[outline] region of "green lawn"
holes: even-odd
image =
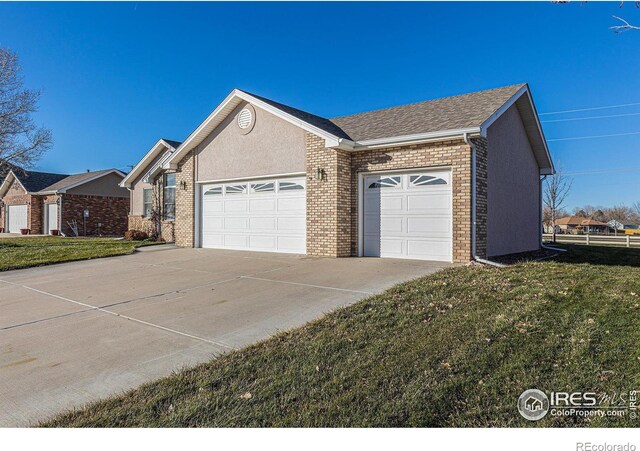
[[[64,262],[128,254],[132,253],[136,247],[147,243],[101,238],[79,238],[51,237],[30,237],[4,238],[0,239],[0,271],[4,271]]]
[[[327,316],[308,325],[112,398],[55,418],[45,426],[170,426],[174,427],[197,426],[362,426],[476,427],[497,426],[638,426],[640,420],[622,419],[545,418],[535,424],[522,419],[515,408],[518,396],[528,387],[548,391],[588,391],[618,393],[640,388],[640,249],[565,246],[571,250],[556,260],[523,264],[501,269],[490,267],[457,267],[403,284]]]

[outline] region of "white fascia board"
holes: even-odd
[[[148,164],[151,159],[152,161],[161,149],[161,147],[165,147],[173,149],[167,142],[160,138],[149,151],[143,157],[139,162],[124,178],[119,185],[125,188],[131,188],[131,181],[140,175]]]
[[[160,172],[165,169],[169,169],[168,162],[171,156],[175,151],[175,149],[171,150],[171,148],[156,164],[151,167],[147,173],[143,176],[142,181],[145,183],[147,183]]]
[[[479,127],[471,127],[473,128],[456,129],[425,133],[384,138],[360,141],[355,142],[354,151],[364,150],[397,145],[407,145],[435,141],[440,141],[449,138],[463,137],[465,134],[469,135],[480,134],[481,131]]]
[[[112,169],[108,171],[100,174],[97,174],[89,178],[73,184],[67,186],[54,192],[50,192],[53,194],[58,193],[66,193],[68,190],[85,184],[103,177],[111,174],[115,173],[125,178],[125,174],[117,169]],[[43,194],[46,192],[42,192]]]
[[[544,133],[541,125],[539,119],[538,115],[537,110],[533,101],[532,96],[528,89],[527,89],[529,104],[533,111],[534,116],[536,121],[536,125],[542,139],[546,155],[551,165],[550,173],[544,175],[551,175],[555,174],[555,167],[552,159],[550,153]]]
[[[487,129],[505,112],[526,92],[528,92],[528,88],[527,85],[524,85],[506,102],[488,118],[482,123],[480,127],[481,131],[481,135],[486,138],[487,134]]]
[[[272,114],[286,121],[318,136],[324,139],[326,147],[349,146],[349,140],[344,140],[287,113],[251,95],[237,89],[234,89],[214,110],[185,140],[167,162],[169,168],[173,169],[177,169],[178,162],[183,158],[186,153],[196,147],[193,143],[199,135],[225,108],[229,103],[235,100],[243,100]]]
[[[27,191],[26,189],[15,175],[12,169],[7,174],[3,182],[0,186],[0,198],[4,197],[7,191],[10,184],[13,180],[17,180],[20,185],[24,190],[26,193]]]
[[[541,174],[545,175],[552,175],[555,171],[554,165],[549,151],[545,136],[540,123],[537,111],[533,102],[528,86],[526,84],[521,88],[504,104],[486,120],[481,125],[481,135],[486,138],[488,128],[518,100],[522,95],[527,94],[527,97],[529,105],[532,110],[536,123],[537,129],[541,137],[546,154],[546,156],[551,165],[551,173],[545,174],[541,171]]]

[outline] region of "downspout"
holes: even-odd
[[[539,213],[540,235],[540,247],[543,249],[561,252],[565,252],[568,250],[549,246],[546,246],[543,241],[543,233],[542,212],[543,208],[542,203],[542,199],[543,183],[546,179],[548,175],[544,175],[540,180],[539,195],[540,200],[539,205]]]
[[[469,133],[465,132],[463,135],[464,142],[471,147],[471,182],[472,188],[471,192],[472,208],[472,225],[471,230],[472,252],[472,256],[474,260],[480,263],[497,267],[504,267],[505,265],[482,258],[477,255],[476,247],[477,233],[477,150],[475,145],[469,137]]]
[[[63,215],[62,217],[63,211],[63,197],[59,194],[58,193],[59,206],[59,210],[58,214],[60,223],[59,222],[58,228],[59,226],[59,232],[61,236],[66,237],[66,235],[63,231]]]

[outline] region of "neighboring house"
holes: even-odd
[[[574,216],[568,216],[557,219],[555,223],[557,231],[568,234],[572,234],[609,233],[610,228],[609,224],[582,217]]]
[[[182,143],[159,140],[121,183],[131,191],[130,228],[141,228],[149,220],[143,217],[153,203],[153,182],[166,213],[164,225],[180,246],[295,253],[331,257],[369,256],[466,262],[476,257],[488,257],[539,249],[541,238],[541,176],[552,174],[554,169],[528,86],[523,84],[330,119],[314,115],[241,90],[233,90]]]
[[[616,220],[612,220],[607,223],[614,231],[622,233],[626,235],[640,235],[640,226],[633,224],[624,224]]]
[[[19,233],[21,229],[29,229],[31,234],[48,234],[57,229],[66,235],[74,235],[69,223],[75,220],[78,227],[79,235],[122,235],[126,230],[129,205],[129,196],[127,190],[118,186],[126,174],[115,169],[111,169],[72,175],[58,174],[21,170],[16,169],[10,171],[0,186],[0,225],[6,232]]]

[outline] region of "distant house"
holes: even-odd
[[[609,233],[610,228],[609,224],[587,218],[575,216],[568,216],[557,219],[555,224],[557,231],[561,233],[574,234],[608,233]]]
[[[4,178],[0,186],[0,228],[9,233],[20,233],[22,229],[28,229],[31,234],[50,234],[55,229],[66,235],[76,235],[68,223],[76,222],[79,235],[121,235],[126,231],[129,206],[129,192],[118,185],[126,175],[117,169],[112,169],[69,175],[30,171],[13,168]]]
[[[618,234],[633,235],[640,235],[640,226],[635,224],[624,224],[616,220],[612,220],[607,223],[614,232]]]

